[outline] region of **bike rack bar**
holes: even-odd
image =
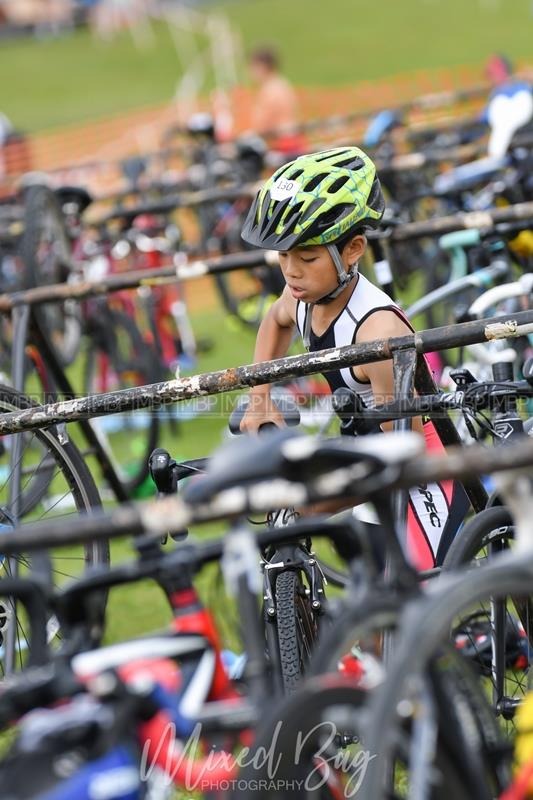
[[[77,517],[74,525],[71,519],[52,519],[33,523],[2,533],[2,552],[6,554],[63,546],[89,541],[105,540],[143,534],[156,537],[193,525],[227,519],[230,514],[264,513],[272,507],[281,506],[287,501],[288,486],[280,487],[280,495],[274,481],[268,492],[242,492],[239,508],[234,505],[229,513],[227,504],[217,497],[210,502],[195,507],[188,505],[178,496],[170,495],[160,499],[126,504],[107,511],[100,510],[90,515]],[[451,448],[445,455],[422,455],[403,466],[390,490],[404,489],[423,483],[450,480],[464,481],[469,478],[504,471],[533,468],[533,441],[527,436],[523,441],[498,448],[488,448],[478,445]],[[344,473],[346,486],[350,483],[352,472],[350,467],[346,467]],[[324,490],[323,500],[334,495],[330,484]],[[370,499],[362,495],[357,497],[358,503]],[[344,470],[338,470],[339,479]],[[353,469],[359,474],[357,464]]]
[[[502,316],[423,331],[407,335],[303,354],[200,374],[188,377],[96,395],[81,397],[0,415],[0,435],[42,428],[53,424],[73,422],[94,417],[146,408],[157,409],[164,405],[192,398],[218,394],[305,375],[391,359],[396,351],[415,349],[417,354],[521,335],[533,324],[533,310],[516,313],[512,318]]]
[[[421,222],[415,222],[399,225],[391,230],[389,238],[391,242],[402,241],[429,236],[436,236],[455,231],[475,228],[482,229],[489,229],[499,223],[523,220],[531,220],[533,225],[533,202],[525,202],[517,204],[485,211],[463,212],[448,216],[436,218]],[[377,235],[381,235],[378,230]]]
[[[132,219],[141,214],[163,214],[181,208],[189,208],[212,203],[235,200],[240,198],[253,197],[261,184],[263,182],[244,184],[238,187],[233,187],[209,189],[193,192],[183,192],[162,198],[158,201],[153,201],[129,207],[119,207],[106,215],[92,220],[88,220],[88,226],[97,228],[103,226],[116,219]]]
[[[85,281],[71,284],[51,284],[9,294],[0,294],[0,313],[8,313],[18,306],[27,305],[38,305],[51,302],[61,302],[68,299],[81,300],[118,291],[146,286],[155,286],[165,283],[171,283],[234,271],[263,266],[273,266],[278,264],[278,254],[272,251],[256,250],[207,259],[188,262],[179,260],[179,255],[175,257],[176,263],[162,268],[131,271],[123,274],[113,274],[98,282]]]

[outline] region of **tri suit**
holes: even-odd
[[[419,570],[430,569],[441,564],[452,541],[463,521],[469,506],[465,490],[459,482],[449,481],[425,484],[411,488],[409,492],[407,536],[408,554],[411,562]],[[310,327],[310,352],[348,345],[355,343],[360,325],[374,313],[386,310],[395,313],[408,325],[412,327],[400,308],[394,304],[390,297],[359,273],[356,285],[346,305],[321,336],[317,336]],[[332,392],[341,387],[348,387],[359,394],[367,407],[374,407],[375,401],[371,384],[356,379],[350,367],[324,374]],[[444,452],[444,446],[432,422],[427,419],[422,426],[428,452]],[[298,300],[296,310],[297,327],[302,337],[306,328],[306,316],[310,311],[310,306]]]

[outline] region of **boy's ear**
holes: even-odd
[[[366,237],[362,235],[356,235],[346,245],[345,251],[347,258],[349,264],[353,264],[360,260],[364,253],[366,248]]]

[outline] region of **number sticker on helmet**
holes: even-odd
[[[301,189],[301,183],[294,181],[288,180],[285,178],[281,177],[272,185],[270,192],[272,200],[281,201],[294,197]]]

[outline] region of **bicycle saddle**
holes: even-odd
[[[453,194],[464,191],[477,185],[492,179],[505,167],[509,165],[509,159],[505,157],[498,158],[494,157],[487,157],[461,166],[450,170],[438,176],[434,182],[434,191],[440,195]]]
[[[297,484],[312,482],[319,478],[329,479],[335,470],[360,464],[364,465],[360,472],[361,479],[381,473],[388,466],[399,465],[420,454],[423,449],[423,442],[417,433],[391,433],[352,439],[321,439],[309,436],[301,436],[287,429],[283,429],[256,437],[244,436],[229,443],[216,452],[205,476],[188,487],[184,495],[185,501],[192,504],[210,502],[220,491],[281,479]],[[335,496],[335,487],[331,486],[331,496]]]
[[[67,204],[75,204],[80,215],[93,201],[93,197],[84,187],[78,186],[67,185],[59,187],[55,190],[55,194],[62,208]]]

